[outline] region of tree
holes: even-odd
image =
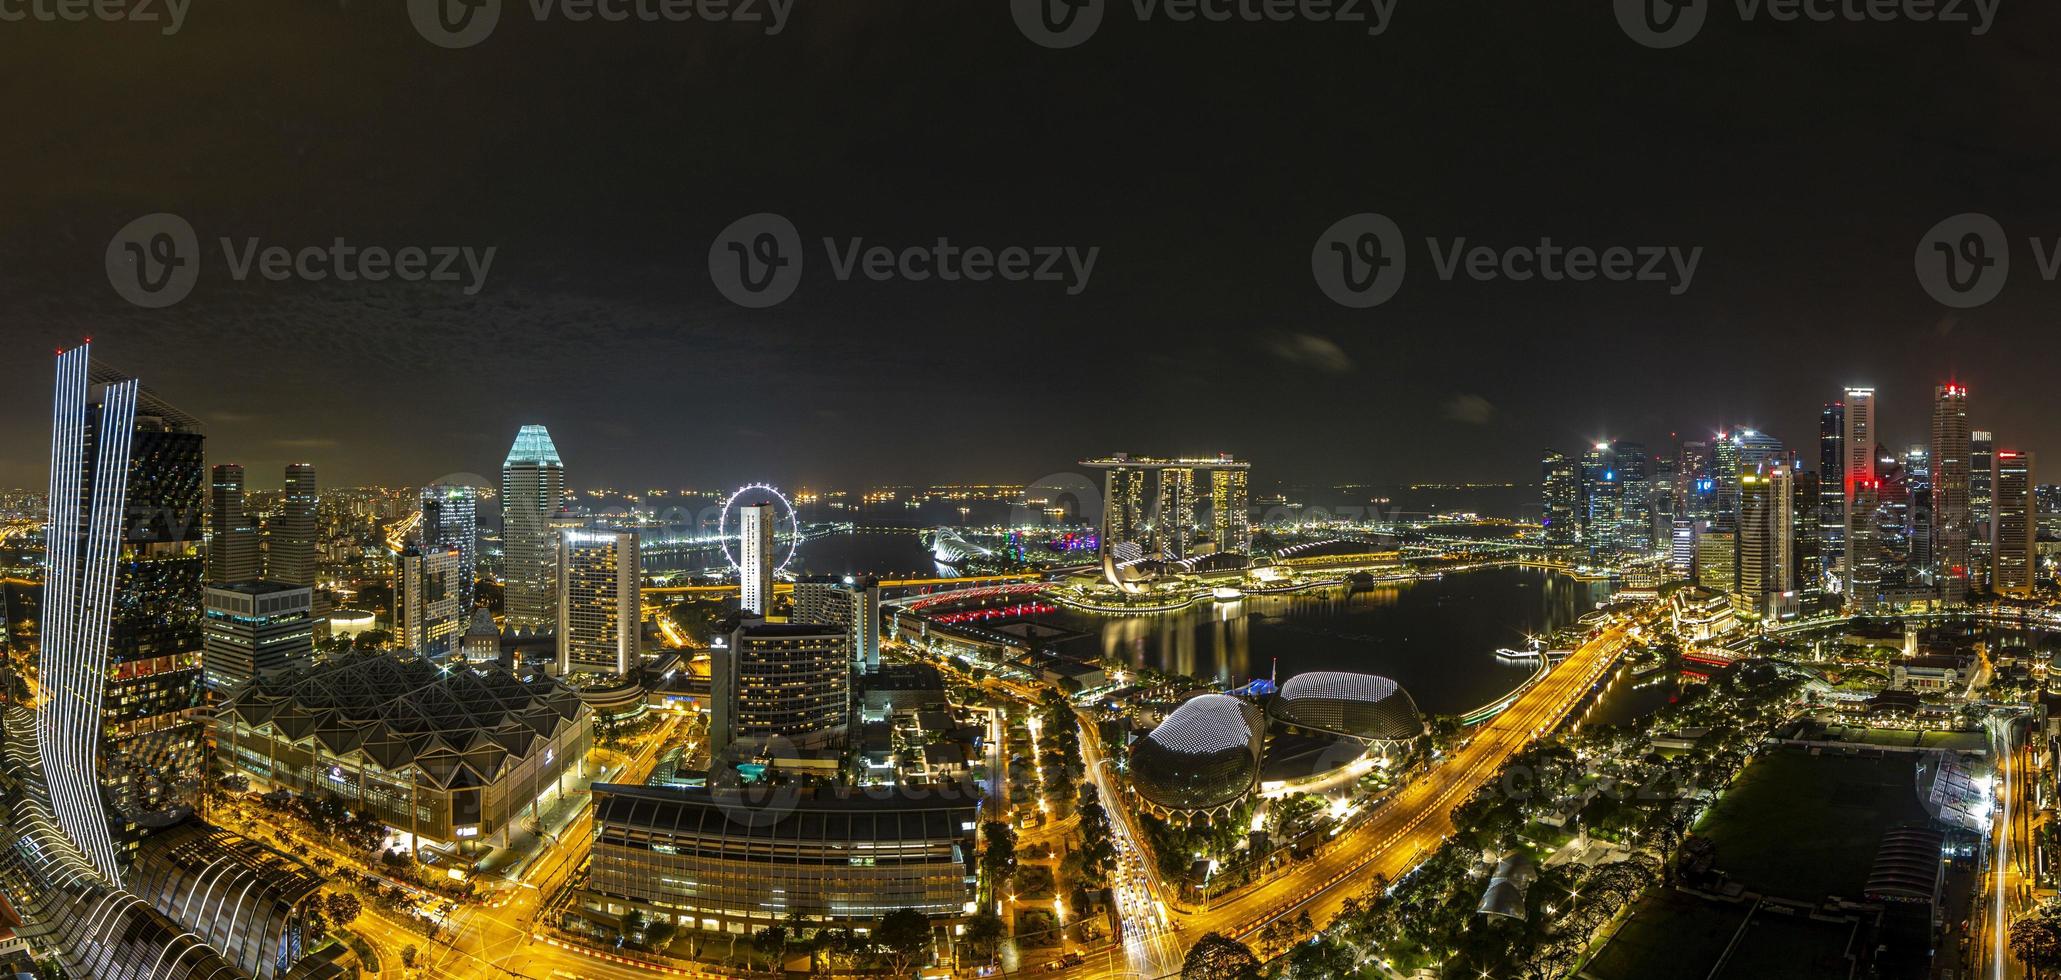
[[[775,925],[761,930],[752,937],[751,944],[755,951],[774,961],[776,968],[784,958],[789,936],[786,927]]]
[[[1181,974],[1182,980],[1258,980],[1260,962],[1245,945],[1219,933],[1211,932],[1202,936],[1190,950],[1185,958]]]
[[[327,900],[328,911],[332,922],[339,927],[345,926],[356,919],[362,910],[362,904],[355,895],[347,892],[338,892],[330,895]]]
[[[988,877],[990,895],[998,894],[1004,890],[1016,871],[1016,834],[1005,822],[994,821],[984,825],[986,848],[982,855],[981,864]]]
[[[413,967],[419,955],[419,950],[414,944],[407,944],[401,949],[400,954],[404,966]]]
[[[973,943],[976,949],[984,950],[992,964],[997,943],[1006,933],[1006,925],[1000,917],[992,911],[982,910],[974,915],[967,923],[965,934],[968,940]]]
[[[2012,923],[2007,934],[2012,953],[2028,966],[2041,971],[2061,968],[2061,921],[2045,909],[2040,912],[2023,917]]]
[[[915,909],[901,909],[886,915],[874,935],[875,943],[881,947],[894,976],[907,976],[927,949],[931,941],[931,930],[928,916]]]

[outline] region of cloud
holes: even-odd
[[[271,445],[277,448],[288,449],[324,449],[337,448],[341,445],[336,439],[320,438],[293,438],[291,439],[276,439],[271,441]]]
[[[1293,366],[1305,368],[1332,375],[1342,375],[1355,370],[1354,361],[1337,344],[1325,338],[1309,334],[1298,333],[1275,339],[1269,347],[1274,356]]]
[[[1446,418],[1464,423],[1475,425],[1486,425],[1492,418],[1495,412],[1495,407],[1483,397],[1473,394],[1460,394],[1444,402],[1443,411]]]

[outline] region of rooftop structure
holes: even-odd
[[[1155,729],[1131,748],[1130,772],[1133,788],[1149,810],[1164,815],[1212,817],[1236,805],[1252,787],[1257,777],[1265,730],[1260,713],[1254,705],[1226,695],[1204,693],[1177,706]]]
[[[1411,696],[1394,681],[1380,676],[1337,672],[1309,672],[1290,677],[1268,709],[1275,720],[1291,726],[1369,741],[1405,741],[1417,738],[1424,730],[1424,722]]]

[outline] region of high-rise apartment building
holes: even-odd
[[[209,585],[206,590],[203,661],[207,687],[217,700],[256,678],[270,678],[312,663],[316,627],[312,618],[312,589],[265,581],[246,581]]]
[[[255,522],[248,513],[245,504],[245,469],[239,464],[221,464],[212,467],[209,533],[207,552],[207,580],[214,583],[243,582],[259,578],[263,571],[259,537]]]
[[[438,662],[449,658],[457,652],[461,631],[465,626],[462,585],[463,553],[455,546],[424,545],[405,548],[395,562],[394,604],[397,639],[402,646]]]
[[[461,615],[468,617],[474,600],[475,579],[477,575],[478,523],[478,493],[473,487],[453,484],[425,486],[420,495],[421,510],[420,537],[425,549],[456,548],[460,555],[456,583]]]
[[[2030,595],[2034,587],[2037,569],[2036,542],[2037,537],[2034,462],[2031,452],[2001,449],[1994,452],[1992,569],[1991,574],[1992,589],[2000,594],[2022,596]]]
[[[58,355],[53,416],[39,686],[43,700],[36,713],[36,734],[53,813],[61,829],[103,876],[120,882],[141,836],[182,821],[198,799],[206,766],[206,745],[200,719],[205,701],[202,661],[203,560],[201,527],[203,438],[198,422],[143,390],[138,381],[91,368],[89,344]]]
[[[620,676],[638,667],[641,651],[641,570],[638,533],[630,531],[566,530],[559,535],[558,668],[561,677],[582,674]]]
[[[1931,562],[1936,583],[1956,583],[1956,591],[1963,591],[1970,576],[1973,521],[1971,498],[1973,488],[1971,471],[1973,442],[1967,412],[1968,388],[1949,383],[1935,387],[1930,446]]]
[[[281,510],[271,518],[267,531],[265,579],[310,588],[317,585],[318,489],[314,464],[298,463],[286,466],[284,497]]]
[[[512,630],[534,631],[556,627],[557,551],[551,520],[565,499],[565,475],[562,461],[545,425],[525,425],[521,427],[503,463],[500,500],[503,509],[504,597],[505,624]]]
[[[778,506],[771,502],[760,502],[737,507],[739,532],[738,553],[740,572],[740,608],[746,616],[765,617],[772,607],[775,544]]]
[[[877,578],[845,576],[813,576],[798,580],[794,586],[790,622],[795,624],[830,625],[843,629],[848,633],[855,668],[866,672],[880,667],[880,584]]]

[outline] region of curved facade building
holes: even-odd
[[[1264,721],[1258,709],[1246,702],[1223,694],[1203,694],[1177,706],[1156,729],[1133,745],[1130,756],[1130,776],[1133,789],[1150,810],[1159,813],[1209,817],[1236,805],[1252,788],[1257,778],[1264,739]]]
[[[1283,684],[1269,711],[1273,718],[1285,725],[1368,741],[1407,741],[1422,735],[1425,724],[1411,696],[1392,679],[1372,675],[1337,672],[1312,672],[1295,675]]]

